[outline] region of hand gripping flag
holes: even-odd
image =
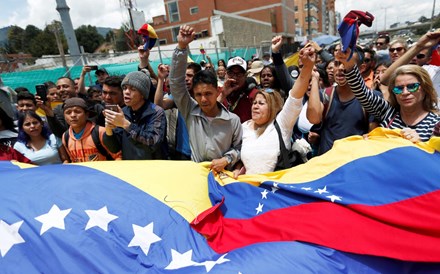
[[[379,234],[369,226],[351,224],[357,220],[355,216],[345,221],[348,214],[326,210],[327,204],[344,208],[373,222],[393,227],[397,224],[416,235],[429,235],[436,243],[438,210],[431,211],[439,202],[432,200],[433,188],[439,188],[438,172],[439,153],[432,148],[440,148],[440,142],[415,145],[403,139],[377,135],[366,141],[359,137],[336,142],[334,150],[303,165],[288,170],[255,176],[248,175],[241,177],[255,185],[238,183],[227,177],[232,183],[219,187],[220,178],[209,177],[209,164],[198,164],[187,161],[115,161],[33,167],[0,161],[0,273],[244,273],[439,273],[440,269],[437,259],[439,245],[427,244],[432,254],[421,253],[418,257],[427,262],[393,259],[398,251],[386,252],[396,246],[395,239],[402,241],[403,254],[411,243],[415,249],[406,257],[411,259],[425,242],[413,242],[414,237],[400,238],[401,234]],[[275,216],[280,210],[304,206],[303,215],[294,217],[298,224],[298,233],[305,236],[296,241],[282,237],[276,240],[270,234],[263,236],[262,230],[283,235],[285,228],[279,223],[292,215],[279,215],[256,230],[246,224],[237,230],[234,226],[225,236],[236,233],[237,243],[231,250],[229,242],[223,243],[230,251],[222,253],[211,247],[213,240],[220,239],[214,235],[200,234],[189,225],[196,215],[211,208],[210,195],[214,202],[225,197],[225,221],[230,218],[245,220],[271,213]],[[364,252],[347,252],[313,242],[331,243],[330,236],[344,238],[351,246],[356,246],[355,236]],[[373,246],[379,242],[379,248],[383,248],[383,256],[370,256],[372,247],[364,246],[366,230],[370,232]],[[254,244],[243,245],[251,232],[255,238]],[[321,207],[325,210],[320,216],[315,207]],[[333,224],[339,220],[341,229]],[[306,240],[312,236],[321,240]],[[311,224],[306,230],[304,224]]]
[[[352,49],[348,60],[350,60],[354,51],[356,47],[357,39],[359,35],[359,25],[364,24],[370,28],[374,19],[374,16],[368,12],[364,12],[356,10],[352,10],[346,15],[338,27],[338,31],[341,37],[342,47],[342,51],[346,51],[348,48]]]
[[[138,30],[138,34],[141,35],[142,35],[144,44],[144,50],[148,50],[147,49],[151,50],[154,46],[158,37],[154,29],[151,25],[147,24],[145,24]]]

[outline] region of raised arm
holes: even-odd
[[[155,95],[154,99],[154,103],[159,106],[163,108],[164,110],[172,108],[175,102],[171,99],[164,99],[163,96],[163,86],[166,78],[168,77],[169,73],[169,67],[168,65],[160,64],[158,67],[158,81]]]
[[[316,60],[316,53],[314,48],[310,46],[307,46],[301,49],[299,53],[299,57],[304,65],[297,80],[295,82],[290,92],[290,96],[298,99],[302,98],[307,91],[312,73]]]
[[[272,43],[271,47],[273,63],[275,67],[275,70],[281,85],[281,89],[287,92],[289,90],[290,90],[293,85],[295,81],[290,75],[288,71],[288,69],[282,58],[282,55],[280,51],[281,50],[282,42],[282,36],[276,36],[272,39]]]
[[[417,41],[415,45],[410,48],[387,69],[381,78],[381,83],[388,86],[388,82],[392,74],[397,68],[401,66],[409,63],[420,51],[424,49],[433,47],[437,45],[440,41],[440,31],[434,32],[429,32],[424,35]]]
[[[138,70],[145,69],[146,69],[149,71],[151,79],[152,78],[158,80],[158,77],[152,68],[149,62],[150,49],[145,50],[143,45],[142,45],[138,47],[138,51],[140,63],[139,62]]]

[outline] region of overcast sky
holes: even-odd
[[[342,18],[349,10],[357,10],[368,11],[373,14],[376,18],[372,28],[379,31],[385,27],[385,21],[387,26],[396,22],[417,21],[422,15],[430,19],[434,0],[395,0],[391,1],[377,0],[336,0],[336,10],[341,13]],[[56,10],[56,0],[0,0],[0,28],[11,25],[17,25],[23,28],[30,24],[34,25],[42,29],[49,23],[55,20],[60,20],[59,14]],[[119,0],[65,0],[70,8],[70,14],[74,28],[84,25],[90,24],[95,26],[119,28],[123,22],[128,22],[128,14],[126,9],[121,7]],[[163,0],[132,0],[138,10],[143,10],[147,20],[154,16],[164,14]],[[439,13],[440,9],[440,3],[437,3],[435,14]]]

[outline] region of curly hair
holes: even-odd
[[[417,65],[403,65],[395,70],[391,76],[389,82],[388,90],[390,94],[389,100],[391,105],[400,110],[400,106],[397,102],[396,95],[392,91],[395,86],[395,81],[398,75],[412,75],[417,78],[420,83],[420,87],[423,92],[425,92],[425,96],[423,100],[423,108],[425,111],[437,113],[437,93],[433,85],[433,83],[427,71],[421,67]]]
[[[39,121],[42,125],[42,130],[41,134],[45,139],[50,141],[49,137],[50,137],[51,133],[50,129],[48,127],[43,121],[41,117],[33,111],[26,111],[20,115],[18,120],[18,124],[19,132],[18,134],[17,141],[27,145],[30,140],[30,136],[23,130],[23,125],[26,118],[29,117],[34,118]]]

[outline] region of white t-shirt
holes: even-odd
[[[260,174],[274,171],[280,151],[278,134],[273,123],[270,123],[262,134],[258,136],[252,126],[252,120],[248,120],[242,124],[243,132],[241,155],[241,159],[246,169],[246,174]],[[302,99],[296,99],[289,96],[285,103],[281,112],[277,115],[276,120],[280,127],[286,148],[290,149],[290,140],[292,135],[293,127],[297,119],[302,107]]]
[[[23,143],[17,141],[14,146],[14,148],[21,153],[35,164],[40,165],[56,164],[61,163],[61,161],[58,153],[58,149],[60,144],[54,134],[49,135],[49,140],[46,140],[46,143],[40,150],[36,151],[28,147]]]

